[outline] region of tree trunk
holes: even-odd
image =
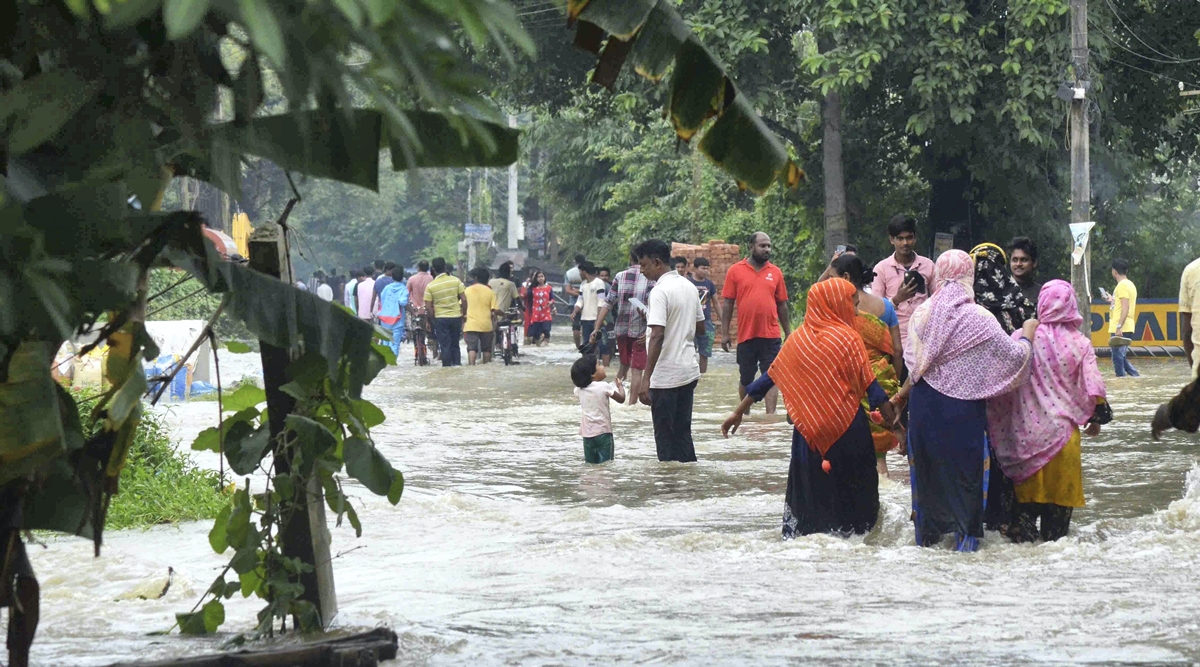
[[[842,116],[840,94],[832,89],[825,97],[822,105],[823,133],[822,147],[823,151],[824,195],[825,256],[830,258],[838,245],[846,245],[848,237],[844,167],[842,152]]]

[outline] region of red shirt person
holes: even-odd
[[[738,323],[737,359],[740,373],[739,384],[739,396],[744,398],[746,389],[754,380],[757,373],[766,373],[780,349],[782,340],[791,332],[787,290],[782,271],[769,261],[772,247],[769,236],[761,231],[750,235],[751,256],[728,268],[723,288],[723,312],[721,320],[722,349],[729,353],[731,344],[729,332],[730,323],[736,304]],[[771,415],[776,411],[778,392],[774,389],[766,396],[766,412]]]

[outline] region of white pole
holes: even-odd
[[[507,223],[508,241],[507,248],[512,249],[517,249],[519,240],[525,236],[520,224],[518,212],[518,170],[517,163],[515,162],[509,166],[508,175],[508,208]],[[509,127],[516,127],[516,116],[509,114],[508,119]]]

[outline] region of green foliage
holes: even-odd
[[[229,497],[221,493],[222,482],[216,472],[198,468],[171,443],[169,430],[160,414],[151,412],[144,415],[137,428],[126,465],[121,472],[119,482],[121,492],[114,497],[107,516],[106,529],[120,529],[216,518],[221,509],[229,505]],[[79,407],[81,423],[87,419],[88,404]]]
[[[217,554],[233,549],[230,565],[218,576],[207,593],[211,598],[200,611],[177,615],[180,628],[185,633],[214,632],[223,620],[223,600],[239,592],[245,597],[255,594],[268,605],[259,614],[258,634],[270,634],[274,621],[296,616],[303,630],[318,627],[315,609],[299,598],[303,590],[294,580],[311,566],[283,556],[278,541],[290,520],[308,521],[299,498],[312,479],[323,490],[326,504],[339,524],[347,518],[359,536],[362,532],[361,524],[343,489],[342,470],[371,491],[397,504],[403,491],[403,477],[375,448],[368,429],[383,422],[383,411],[367,401],[355,398],[327,377],[323,360],[311,352],[292,363],[288,373],[293,381],[282,388],[298,400],[295,412],[288,416],[282,440],[272,440],[265,412],[256,407],[266,400],[263,391],[245,384],[223,402],[227,415],[219,426],[202,432],[191,447],[198,450],[223,449],[234,473],[243,477],[264,469],[269,481],[263,491],[251,494],[249,476],[228,507],[219,514],[208,538]],[[239,579],[235,582],[225,580],[231,569]],[[290,462],[286,470],[277,466],[282,459]]]

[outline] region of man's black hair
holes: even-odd
[[[672,257],[671,264],[672,267],[682,263],[686,266],[688,262],[687,258],[681,256]]]
[[[349,273],[351,278],[352,279],[356,279],[360,277],[361,275],[361,271],[357,269],[351,269]]]
[[[511,280],[514,262],[510,261],[506,261],[499,266],[498,273],[499,277],[502,278]]]
[[[392,271],[396,267],[395,263],[391,261],[387,261],[384,265],[383,269],[385,273]]]
[[[1128,260],[1120,258],[1116,258],[1112,260],[1112,269],[1121,275],[1128,275],[1129,264]]]
[[[597,268],[597,276],[601,273],[608,272],[611,277],[612,273],[612,272],[610,268],[606,266],[602,266]]]
[[[418,262],[417,266],[418,270],[424,272],[429,270],[429,262],[423,259]]]
[[[887,230],[890,237],[896,237],[905,232],[916,234],[916,219],[910,216],[903,214],[899,214],[891,218],[887,226]]]
[[[384,260],[380,259],[375,259],[373,265],[375,270],[382,270],[384,267]]]
[[[432,261],[432,269],[434,273],[440,274],[446,272],[446,260],[442,257],[435,257]]]
[[[634,251],[639,260],[648,258],[657,259],[667,265],[671,265],[670,248],[664,241],[656,239],[652,239],[639,244]]]
[[[760,234],[764,234],[764,232],[756,231],[750,234],[748,238],[748,243],[751,248],[756,245],[757,238]]]
[[[588,387],[593,381],[592,376],[596,373],[597,361],[595,354],[586,354],[575,361],[571,368],[570,372],[572,381],[575,386],[582,389]]]
[[[374,277],[374,273],[375,269],[372,265],[367,265],[369,266],[364,267],[363,272],[365,276]]]
[[[1038,262],[1038,250],[1036,245],[1030,238],[1023,236],[1019,236],[1012,239],[1010,243],[1010,257],[1011,255],[1011,250],[1021,250],[1034,262]]]
[[[586,261],[585,255],[581,254],[575,254],[574,258],[576,265],[581,264]]]
[[[707,266],[711,266],[709,260],[704,257],[696,257],[693,261],[693,266],[696,267]]]
[[[596,266],[591,262],[586,260],[579,265],[580,270],[594,276],[597,274]]]
[[[483,267],[477,267],[472,273],[478,283],[486,286],[488,284],[490,277],[489,269]]]

